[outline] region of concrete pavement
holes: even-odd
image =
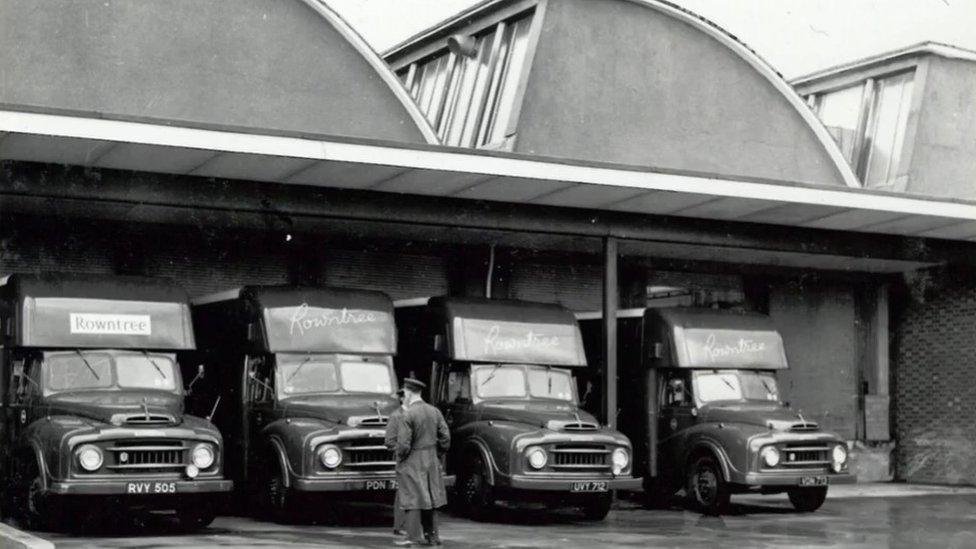
[[[810,514],[796,514],[784,497],[735,497],[731,515],[711,518],[684,509],[678,500],[669,510],[647,510],[625,499],[605,522],[589,523],[570,513],[552,514],[534,511],[504,510],[490,522],[476,522],[442,514],[442,535],[447,547],[534,548],[568,549],[578,547],[838,547],[850,548],[901,547],[976,548],[976,489],[914,486],[890,484],[831,488],[831,496],[820,511]],[[128,525],[119,530],[119,523],[97,526],[81,535],[40,534],[62,548],[231,547],[254,548],[356,547],[365,548],[390,547],[390,508],[365,506],[343,509],[334,524],[276,525],[239,517],[221,517],[207,530],[189,535],[173,535],[173,523],[164,518]]]

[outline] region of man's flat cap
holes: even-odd
[[[403,382],[404,388],[409,389],[416,391],[421,391],[426,389],[426,384],[416,379],[412,378],[405,378]]]

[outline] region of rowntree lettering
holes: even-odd
[[[70,327],[70,333],[77,334],[101,334],[124,335],[142,335],[147,336],[151,335],[151,317],[146,315],[105,314],[85,313],[70,313],[69,317]]]
[[[321,313],[310,315],[310,308],[307,303],[303,304],[296,308],[290,320],[289,335],[305,335],[306,331],[337,326],[373,323],[381,321],[375,311],[349,310],[345,308],[340,310],[332,309],[319,309]]]
[[[500,337],[501,327],[493,324],[484,340],[484,346],[488,355],[494,355],[514,351],[533,348],[555,348],[559,346],[560,340],[558,336],[549,336],[542,334],[538,334],[531,330],[521,337]]]
[[[716,335],[712,333],[707,336],[704,347],[704,351],[712,362],[732,356],[739,356],[747,354],[760,353],[765,352],[766,348],[765,342],[761,342],[750,339],[740,338],[735,344],[728,344],[718,345],[716,339]]]

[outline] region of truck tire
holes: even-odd
[[[491,509],[494,503],[488,478],[487,469],[483,459],[480,455],[475,454],[467,460],[462,470],[455,489],[456,495],[455,499],[459,513],[475,520],[483,520]]]
[[[272,456],[264,470],[260,487],[260,503],[256,511],[263,514],[268,518],[275,522],[288,524],[295,521],[294,506],[292,500],[294,499],[290,489],[286,486],[284,478],[285,473],[278,464],[276,456]]]
[[[821,507],[826,499],[827,491],[827,487],[812,487],[808,488],[799,488],[788,490],[788,498],[796,510],[802,513],[806,513],[815,511]]]
[[[208,526],[212,523],[216,516],[213,507],[203,502],[195,502],[182,505],[176,509],[176,517],[180,527],[184,530],[191,531],[201,529]]]
[[[607,493],[594,496],[584,503],[582,510],[584,519],[588,521],[603,521],[611,510],[612,500],[612,492]]]
[[[717,461],[711,455],[704,455],[693,459],[687,471],[687,492],[693,506],[701,512],[710,515],[719,515],[727,512],[730,504],[730,492],[727,482]]]

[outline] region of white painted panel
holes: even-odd
[[[905,214],[899,212],[877,211],[853,209],[850,209],[822,218],[802,223],[803,226],[814,228],[819,228],[835,230],[858,230],[863,227],[897,219],[904,217]]]
[[[613,203],[632,198],[644,193],[644,191],[630,188],[609,187],[596,185],[579,184],[530,200],[534,204],[541,204],[557,206],[592,208],[599,208]]]
[[[90,162],[103,154],[114,143],[108,141],[71,138],[42,136],[27,134],[7,134],[0,142],[0,159],[87,166]]]
[[[542,180],[517,177],[513,178],[495,178],[486,182],[464,190],[453,195],[458,198],[492,200],[511,202],[525,202],[558,189],[570,187],[570,183],[560,181]]]
[[[306,170],[300,171],[289,178],[286,182],[326,187],[333,187],[363,189],[375,186],[385,180],[396,176],[404,172],[406,168],[380,165],[364,165],[356,163],[327,161],[323,161]]]
[[[264,155],[252,155],[236,153],[223,153],[194,170],[190,175],[208,177],[264,181],[279,181],[303,168],[311,166],[315,161],[307,159]]]
[[[773,202],[753,199],[725,198],[719,198],[703,204],[692,206],[673,213],[675,215],[689,217],[731,220],[740,220],[749,214],[769,208]]]
[[[449,195],[486,181],[494,177],[480,174],[470,174],[429,170],[414,169],[402,173],[375,186],[373,190],[437,196]]]
[[[161,147],[157,146],[126,143],[119,143],[98,159],[95,166],[112,169],[131,170],[177,174],[184,174],[199,166],[215,155],[215,151],[177,147]]]
[[[710,201],[716,197],[710,195],[661,191],[652,191],[610,206],[609,209],[651,214],[666,214]]]
[[[798,225],[808,221],[822,218],[842,211],[837,206],[816,204],[807,204],[788,203],[768,209],[755,212],[742,218],[742,221],[788,225]]]

